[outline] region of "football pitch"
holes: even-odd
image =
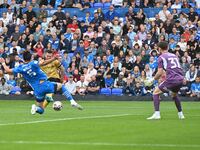
[[[67,150],[143,150],[200,150],[200,102],[183,102],[183,107],[186,120],[179,120],[177,114],[174,103],[172,102],[161,102],[161,120],[146,120],[153,112],[152,102],[134,102],[126,101],[122,102],[116,101],[80,101],[80,103],[85,109],[81,111],[71,108],[68,102],[63,102],[64,108],[59,112],[55,112],[52,108],[52,104],[50,104],[46,110],[44,115],[30,115],[30,108],[33,101],[1,101],[0,102],[0,150],[58,150],[62,149]]]

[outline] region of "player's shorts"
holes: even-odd
[[[36,98],[37,103],[38,102],[43,102],[45,98],[46,94],[51,93],[55,93],[57,88],[57,84],[53,82],[47,81],[42,82],[44,83],[39,84],[37,88],[35,89],[34,90],[34,94]]]
[[[182,80],[174,82],[175,81],[166,80],[162,82],[161,82],[158,87],[161,91],[165,93],[171,91],[175,93],[177,93],[180,89],[183,83],[183,81]]]

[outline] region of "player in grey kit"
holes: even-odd
[[[178,115],[179,119],[183,119],[185,118],[182,112],[181,102],[177,96],[179,94],[177,94],[179,90],[182,85],[184,77],[183,74],[183,72],[180,65],[178,57],[174,54],[168,52],[168,43],[166,42],[159,42],[158,44],[159,50],[161,54],[158,59],[158,70],[154,78],[154,80],[158,80],[163,74],[164,70],[166,71],[166,79],[162,82],[160,83],[158,87],[156,87],[153,93],[154,108],[155,110],[154,114],[150,117],[146,119],[150,120],[155,119],[161,119],[159,107],[160,103],[159,95],[165,92],[172,91],[172,98],[175,102],[176,106],[178,110]]]

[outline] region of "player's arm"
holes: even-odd
[[[12,74],[13,72],[13,70],[8,67],[5,63],[5,60],[2,58],[0,58],[0,61],[3,67],[8,74]]]
[[[39,59],[39,66],[44,66],[56,60],[58,60],[56,59],[60,56],[59,55],[55,55],[57,56],[51,58],[51,59],[46,60],[42,59]]]
[[[154,75],[154,80],[157,80],[162,76],[163,72],[163,68],[158,68],[158,70],[155,76]]]

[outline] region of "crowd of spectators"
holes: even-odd
[[[0,56],[5,58],[7,65],[11,68],[18,66],[23,62],[21,54],[25,51],[29,51],[37,57],[42,58],[46,51],[51,51],[55,54],[60,54],[62,57],[61,62],[65,70],[65,85],[73,95],[78,94],[82,95],[89,94],[97,94],[101,88],[120,88],[124,94],[139,96],[146,95],[151,95],[152,91],[158,82],[150,83],[151,79],[155,74],[157,70],[157,59],[159,55],[157,44],[160,41],[169,41],[169,51],[175,54],[179,57],[185,76],[185,80],[179,94],[183,96],[200,96],[200,37],[200,16],[196,11],[200,6],[200,0],[100,0],[9,0],[0,0],[0,8],[6,8],[6,11],[2,13],[2,18],[0,18]],[[14,76],[7,75],[0,70],[1,81],[0,88],[0,94],[18,94],[22,93],[33,94],[31,89],[25,81],[21,79],[20,75]],[[101,8],[96,9],[93,16],[87,11],[84,18],[80,21],[78,14],[71,17],[70,12],[63,13],[62,8],[76,7],[82,9],[92,8],[95,3],[110,4],[106,13],[102,12]],[[163,8],[154,17],[148,18],[142,8]],[[127,7],[128,9],[124,17],[120,17],[115,9],[119,7]],[[44,8],[53,8],[57,7],[56,12],[50,17]],[[180,8],[189,8],[189,13],[182,12]],[[40,11],[34,11],[34,8],[40,8]],[[140,8],[136,13],[133,8]],[[28,10],[23,11],[24,7]],[[10,83],[9,85],[4,83]]]

